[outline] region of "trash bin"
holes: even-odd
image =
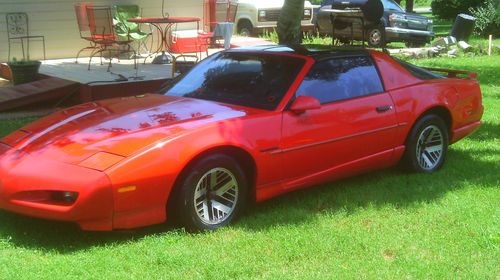
[[[472,33],[474,26],[474,25],[476,18],[470,15],[464,14],[458,14],[453,25],[450,35],[454,37],[459,41],[468,41],[468,39]]]

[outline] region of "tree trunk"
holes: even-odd
[[[304,4],[305,0],[286,0],[280,14],[277,25],[277,29],[279,44],[284,44],[289,45],[300,44],[302,39],[301,28],[301,20],[303,16]]]
[[[413,12],[414,4],[414,0],[406,0],[406,11],[409,12]]]

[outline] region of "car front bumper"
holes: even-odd
[[[385,30],[386,40],[389,41],[394,41],[404,39],[412,39],[420,41],[430,41],[430,39],[434,37],[435,33],[431,31],[421,30],[408,29],[396,27],[386,27]]]
[[[260,25],[254,26],[254,32],[258,34],[260,34],[264,32],[264,31],[269,32],[271,32],[277,29],[276,22],[262,22],[258,24]],[[302,32],[310,32],[314,31],[314,25],[311,23],[306,23],[308,24],[302,23],[301,28]]]
[[[24,215],[53,220],[75,222],[84,230],[111,230],[113,223],[113,194],[110,181],[105,173],[82,167],[42,158],[3,147],[0,153],[0,209]],[[54,191],[79,193],[77,199],[71,204],[62,204],[47,200],[37,200],[34,194]]]

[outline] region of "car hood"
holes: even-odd
[[[102,151],[126,157],[139,150],[160,140],[218,121],[241,117],[260,111],[241,107],[196,99],[166,96],[154,94],[149,94],[138,96],[120,98],[88,103],[69,108],[50,115],[15,132],[0,140],[14,149],[33,155],[38,155],[69,163],[77,164],[98,152]]]

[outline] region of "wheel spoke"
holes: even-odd
[[[232,180],[231,180],[225,184],[221,187],[215,190],[215,194],[218,196],[221,196],[229,190],[235,186],[235,182]]]
[[[425,148],[426,151],[430,153],[441,152],[442,148],[442,145],[436,145],[432,146]]]
[[[218,211],[214,211],[214,213],[217,213],[217,217],[225,216],[226,215],[233,210],[229,207],[217,201],[213,200],[212,201],[212,208]]]

